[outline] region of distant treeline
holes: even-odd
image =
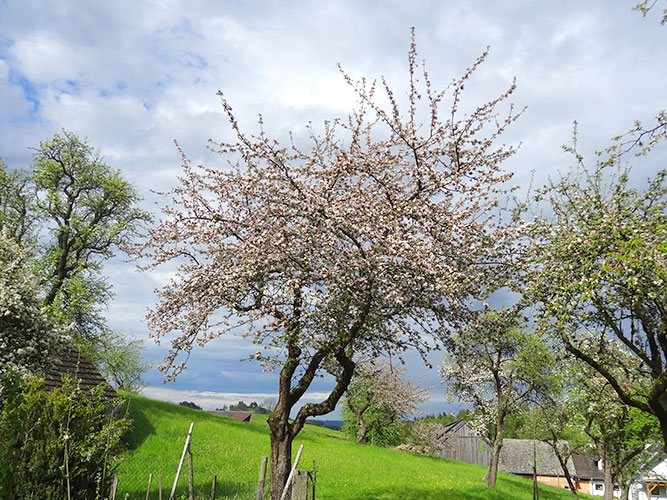
[[[216,408],[216,410],[225,411],[248,411],[257,414],[270,414],[271,410],[253,401],[248,404],[240,400],[237,404],[224,405],[220,408]]]

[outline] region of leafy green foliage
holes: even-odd
[[[130,426],[126,418],[113,418],[112,409],[120,402],[106,400],[102,384],[87,394],[80,390],[69,375],[64,377],[62,387],[49,391],[45,389],[43,379],[32,377],[24,382],[15,374],[6,376],[3,392],[4,407],[0,421],[0,498],[9,499],[61,500],[69,497],[76,500],[100,498],[104,495],[103,484],[118,461],[121,449],[121,438]]]
[[[402,443],[408,431],[407,424],[402,420],[419,411],[417,405],[428,400],[428,389],[402,378],[403,369],[393,366],[388,362],[367,362],[358,364],[345,394],[342,406],[342,414],[344,422],[343,431],[353,435],[358,443],[370,443],[382,446],[393,446]]]
[[[151,368],[153,364],[142,361],[143,341],[128,336],[118,332],[109,332],[94,341],[79,341],[79,348],[91,362],[96,363],[105,379],[109,381],[115,389],[130,392],[139,393],[145,385],[141,375]]]
[[[29,249],[20,251],[6,246],[10,243],[2,242],[0,252],[8,273],[0,279],[0,312],[4,321],[15,326],[0,329],[0,366],[22,370],[27,366],[27,362],[8,364],[21,357],[39,358],[39,362],[31,362],[31,369],[41,368],[40,374],[48,368],[46,362],[57,351],[50,345],[35,346],[35,342],[48,342],[54,327],[45,323],[66,325],[78,348],[87,355],[118,388],[137,391],[142,386],[140,375],[150,366],[141,362],[141,343],[109,331],[100,311],[112,296],[111,287],[100,273],[103,261],[128,244],[142,223],[150,219],[149,214],[138,207],[140,198],[132,185],[122,178],[119,171],[111,168],[103,160],[99,152],[70,132],[64,131],[41,143],[35,152],[33,171],[8,171],[0,160],[0,226],[4,228],[3,239],[12,238]],[[9,297],[22,297],[22,309],[17,306],[7,313]],[[36,329],[35,320],[39,314],[51,317]],[[38,278],[28,283],[25,278],[32,271]],[[30,286],[35,288],[28,298],[27,290]]]
[[[0,158],[0,227],[4,227],[12,238],[18,242],[24,244],[34,236],[35,215],[32,209],[31,203],[32,195],[30,178],[25,172],[8,171]]]
[[[557,382],[552,373],[556,358],[537,332],[526,329],[517,311],[511,310],[489,311],[479,312],[471,323],[448,340],[448,352],[440,367],[440,372],[450,397],[472,405],[477,418],[472,422],[479,434],[489,437],[493,445],[489,466],[488,485],[492,489],[495,485],[496,475],[503,441],[506,416],[553,389]]]
[[[404,441],[409,429],[409,424],[401,419],[397,412],[385,406],[375,405],[365,412],[362,418],[366,420],[369,424],[366,429],[362,440],[358,442],[371,444],[377,446],[396,446]],[[346,434],[356,439],[358,435],[357,416],[352,413],[348,404],[349,400],[347,398],[342,405],[341,413],[344,423],[341,430]]]
[[[598,164],[593,171],[587,170],[575,148],[568,148],[577,158],[577,167],[567,176],[547,186],[537,197],[548,201],[550,216],[537,216],[529,227],[534,248],[526,254],[531,285],[525,290],[527,298],[538,305],[537,318],[542,328],[561,341],[567,350],[602,376],[626,404],[655,415],[661,423],[664,443],[667,450],[667,346],[665,342],[667,299],[667,246],[665,242],[667,227],[667,171],[659,171],[643,189],[631,188],[630,170],[617,164],[619,157],[612,156],[609,162]],[[611,338],[616,339],[617,351],[610,356],[608,347]]]
[[[104,162],[99,152],[70,132],[65,131],[41,143],[35,154],[32,177],[36,192],[34,203],[36,214],[46,224],[51,236],[39,260],[39,268],[45,294],[45,302],[51,309],[52,314],[65,324],[73,322],[80,337],[86,338],[98,333],[103,325],[98,313],[99,304],[105,304],[111,296],[110,287],[99,275],[102,261],[111,257],[116,249],[128,245],[140,224],[151,219],[149,214],[137,207],[140,198],[132,185],[122,178],[119,170],[113,169]]]

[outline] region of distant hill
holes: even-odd
[[[129,452],[117,469],[119,484],[117,498],[145,499],[149,473],[153,474],[151,498],[157,498],[158,473],[162,476],[163,498],[168,498],[190,423],[194,422],[191,446],[193,457],[195,491],[198,499],[210,498],[212,475],[217,475],[219,481],[257,482],[261,456],[269,456],[269,438],[265,415],[254,415],[251,423],[241,422],[176,405],[131,395],[129,413],[134,422],[134,428],[128,436]],[[486,468],[427,456],[413,455],[399,451],[353,443],[342,433],[323,427],[306,425],[292,446],[294,456],[300,444],[304,445],[300,468],[312,469],[314,460],[317,468],[317,500],[357,500],[372,499],[395,500],[506,500],[533,500],[532,482],[510,475],[499,473],[497,490],[487,490],[483,478]],[[540,484],[540,500],[570,500],[570,492]],[[176,499],[187,492],[187,467],[183,468]]]
[[[312,419],[308,419],[307,424],[316,426],[325,427],[334,430],[340,431],[344,423],[342,420],[334,420]]]

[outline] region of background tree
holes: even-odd
[[[189,408],[197,410],[202,410],[202,407],[197,404],[193,402],[186,401],[183,401],[179,402],[179,405]]]
[[[503,310],[480,313],[475,321],[452,338],[447,346],[447,352],[439,370],[449,396],[459,401],[471,404],[477,413],[476,424],[479,431],[492,441],[492,450],[487,477],[487,487],[495,487],[500,454],[503,445],[505,417],[538,394],[551,391],[556,381],[552,374],[555,360],[552,353],[537,334],[523,329],[515,311]]]
[[[370,437],[373,444],[385,445],[400,444],[386,434],[401,427],[403,419],[418,412],[418,404],[428,401],[428,389],[401,378],[404,371],[399,367],[394,367],[388,362],[367,362],[356,366],[355,373],[348,387],[343,400],[342,414],[345,424],[343,428],[353,435],[357,443],[366,443]],[[399,429],[398,440],[402,437]]]
[[[655,417],[623,403],[607,380],[588,365],[581,363],[581,368],[576,373],[572,404],[582,416],[585,422],[584,431],[590,438],[600,459],[602,459],[605,484],[604,500],[612,500],[614,483],[618,483],[622,486],[623,496],[627,498],[630,485],[643,464],[649,445],[660,439],[659,425]],[[616,360],[620,368],[630,366],[636,361],[621,349],[617,342],[606,341],[596,345],[589,345],[587,351],[595,349],[606,353],[605,357]]]
[[[458,109],[466,82],[487,54],[482,55],[465,74],[441,92],[434,91],[426,73],[419,74],[414,41],[409,54],[410,91],[405,113],[388,85],[347,79],[360,100],[359,108],[345,121],[326,122],[321,136],[310,130],[311,145],[304,150],[293,144],[284,146],[261,130],[254,136],[243,133],[224,97],[221,101],[236,134],[236,142],[210,145],[231,162],[228,169],[193,167],[184,156],[181,183],[168,194],[173,203],[163,209],[165,217],[137,252],[151,260],[147,270],[177,259],[181,263],[174,280],[159,292],[160,303],[149,313],[149,324],[157,338],[177,332],[163,368],[169,380],[179,373],[192,346],[224,334],[239,332],[263,347],[252,357],[280,369],[278,403],[268,420],[271,440],[271,497],[278,498],[289,474],[292,442],[307,418],[332,412],[350,382],[354,369],[354,356],[363,353],[373,356],[414,348],[423,353],[431,349],[442,326],[460,318],[476,298],[483,296],[496,276],[496,246],[505,233],[494,207],[508,177],[499,166],[515,149],[495,142],[517,115],[510,109],[501,119],[499,109],[515,87],[461,117]],[[336,384],[324,401],[302,405],[292,421],[289,417],[317,374],[332,366]],[[375,97],[379,86],[385,91],[384,101]],[[452,104],[441,113],[446,96]]]
[[[143,340],[135,339],[118,332],[108,332],[93,341],[80,342],[79,347],[89,360],[98,366],[102,375],[115,389],[139,394],[146,385],[142,379],[142,375],[152,367],[152,363],[142,361]]]
[[[538,439],[550,445],[562,469],[573,497],[578,497],[577,489],[572,476],[575,471],[568,468],[568,460],[575,454],[589,454],[590,440],[584,430],[586,421],[580,410],[581,402],[576,400],[576,395],[581,393],[573,389],[576,380],[581,376],[578,372],[581,367],[580,363],[568,356],[562,356],[557,352],[557,364],[555,370],[554,384],[551,391],[540,398],[540,403],[526,410],[522,419],[519,433],[521,438]]]
[[[277,399],[273,397],[268,397],[263,400],[261,404],[261,407],[265,408],[269,413],[272,412],[275,408],[277,404]]]
[[[667,245],[664,240],[667,223],[666,171],[657,172],[645,189],[630,188],[630,170],[618,166],[618,157],[611,157],[611,163],[599,164],[592,173],[585,169],[582,158],[577,154],[577,168],[568,176],[547,185],[538,195],[538,199],[547,199],[551,215],[537,215],[529,227],[534,247],[529,254],[529,274],[531,281],[527,296],[538,305],[537,316],[542,328],[560,341],[570,353],[590,366],[607,380],[625,404],[655,415],[660,422],[665,449],[667,450],[667,320]],[[598,336],[600,345],[610,338],[615,338],[630,362],[619,369],[618,360],[597,349],[588,349],[591,332]]]
[[[42,277],[46,305],[50,307],[52,315],[66,324],[73,323],[78,336],[83,339],[94,337],[104,330],[104,323],[99,314],[99,305],[107,302],[111,295],[110,287],[100,275],[101,263],[112,256],[115,250],[128,244],[137,233],[139,225],[150,220],[149,214],[138,207],[140,197],[130,183],[122,178],[119,170],[112,169],[103,161],[101,154],[71,132],[65,131],[41,143],[35,152],[32,176],[36,192],[34,201],[37,216],[46,224],[50,236],[40,258],[40,273]]]
[[[35,218],[34,209],[31,205],[33,192],[30,177],[24,172],[12,170],[8,170],[0,157],[0,226],[4,227],[9,236],[18,243],[27,246],[32,246],[35,227]]]
[[[64,131],[36,148],[33,171],[8,171],[0,161],[0,227],[31,251],[19,253],[25,260],[20,266],[37,270],[43,303],[49,315],[70,328],[70,336],[92,361],[97,361],[107,376],[111,375],[116,385],[135,390],[141,374],[148,367],[140,361],[140,344],[109,331],[100,311],[111,297],[111,288],[100,272],[103,261],[113,255],[114,251],[127,244],[142,222],[149,220],[149,215],[138,207],[139,197],[133,187],[103,161],[99,152],[70,132]],[[0,349],[0,354],[8,356],[13,353]]]

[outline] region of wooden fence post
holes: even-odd
[[[149,473],[148,485],[147,490],[146,496],[146,500],[149,500],[150,491],[151,487],[152,477],[152,473]]]
[[[192,452],[188,446],[188,480],[189,500],[194,500],[194,491],[193,470],[193,461]]]
[[[267,462],[268,458],[266,456],[262,456],[261,461],[259,477],[255,499],[256,500],[263,500],[265,479],[266,478]]]
[[[212,489],[211,496],[211,500],[215,500],[216,493],[217,479],[217,475],[214,475],[213,478]]]
[[[313,462],[312,481],[313,485],[312,486],[312,500],[315,500],[316,492],[316,463],[314,459]]]
[[[194,422],[191,422],[188,434],[186,438],[185,444],[179,464],[176,475],[170,495],[168,500],[174,500],[175,491],[182,467],[185,456],[188,449],[192,433]]]
[[[116,496],[116,493],[118,482],[117,478],[115,473],[114,473],[111,484],[109,499],[110,500],[115,500]]]
[[[158,475],[158,496],[159,500],[162,500],[162,477],[160,472]]]

